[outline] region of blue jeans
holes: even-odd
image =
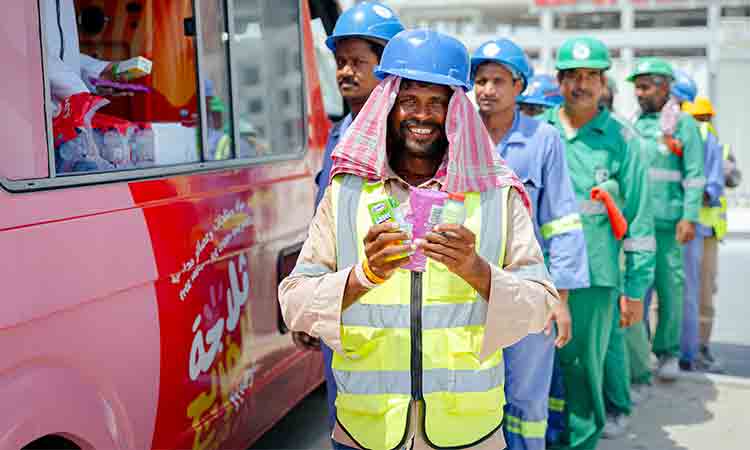
[[[545,430],[547,425],[549,396],[553,371],[555,349],[554,344],[555,332],[547,336],[543,333],[528,335],[515,344],[503,350],[506,377],[505,386],[506,402],[505,411],[504,434],[509,450],[545,450]]]
[[[327,393],[328,415],[329,429],[333,430],[336,420],[336,412],[335,401],[337,393],[337,385],[332,370],[332,362],[333,352],[331,348],[321,341],[321,350],[323,354],[324,362],[324,369]]]
[[[701,266],[703,255],[704,236],[697,232],[695,238],[691,241],[685,244],[683,256],[685,279],[683,298],[683,315],[681,339],[681,361],[692,362],[698,352],[699,346],[699,313],[701,289]]]

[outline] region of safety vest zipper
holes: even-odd
[[[411,272],[411,294],[410,298],[411,326],[411,368],[412,398],[416,400],[422,400],[423,396],[422,375],[423,377],[422,356],[422,281],[423,273],[419,272]]]

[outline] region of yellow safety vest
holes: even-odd
[[[711,207],[707,206],[702,207],[699,213],[699,222],[706,227],[712,228],[717,239],[720,240],[725,236],[728,227],[727,218],[727,201],[726,196],[720,196],[720,206]],[[709,133],[719,136],[711,123],[707,122],[702,122],[700,128],[702,140],[706,141]],[[727,161],[729,154],[729,149],[728,145],[723,145],[723,159]]]
[[[338,423],[362,448],[382,450],[401,448],[408,436],[411,399],[423,400],[425,406],[423,427],[427,441],[436,448],[461,447],[475,445],[499,430],[503,419],[504,395],[504,365],[500,348],[484,361],[479,359],[485,328],[487,303],[471,286],[440,263],[429,259],[424,273],[398,270],[388,281],[367,293],[342,313],[341,338],[344,353],[333,355],[332,367],[338,390],[336,401]],[[368,182],[351,174],[334,177],[332,185],[333,213],[337,238],[337,265],[339,269],[352,266],[365,257],[363,239],[371,225],[367,205],[387,196],[382,182]],[[477,237],[478,254],[488,261],[502,262],[504,258],[508,188],[466,194],[466,225]]]

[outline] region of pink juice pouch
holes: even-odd
[[[406,218],[407,222],[412,223],[412,231],[413,239],[424,239],[427,233],[432,230],[434,226],[441,223],[443,207],[448,197],[447,193],[428,189],[412,188],[410,191],[410,210]],[[426,257],[421,250],[417,249],[414,254],[410,257],[410,262],[402,268],[412,271],[423,272],[426,266]]]

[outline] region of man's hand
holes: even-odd
[[[364,239],[364,248],[367,259],[367,263],[371,271],[377,276],[383,279],[387,279],[391,277],[396,270],[409,262],[409,258],[405,257],[412,253],[415,248],[414,244],[410,243],[411,237],[409,233],[398,230],[398,224],[394,222],[388,222],[372,226]]]
[[[692,241],[695,237],[695,224],[689,221],[685,220],[681,220],[677,223],[676,230],[676,240],[682,244]]]
[[[557,348],[561,348],[567,344],[572,338],[572,322],[568,305],[568,290],[559,290],[560,300],[557,304],[553,306],[545,325],[544,332],[547,336],[551,335],[553,322],[557,324],[558,335],[555,341],[555,345]]]
[[[293,331],[292,336],[293,341],[297,347],[302,350],[320,351],[320,339],[311,336],[306,333]]]
[[[639,300],[630,298],[623,295],[620,298],[620,328],[626,328],[636,324],[643,320],[644,313],[643,302]]]
[[[427,233],[424,240],[418,240],[417,245],[424,253],[428,257],[443,264],[452,272],[463,279],[475,289],[485,299],[489,299],[491,272],[489,264],[476,253],[476,235],[463,225],[451,224],[440,224],[434,228],[432,232]]]

